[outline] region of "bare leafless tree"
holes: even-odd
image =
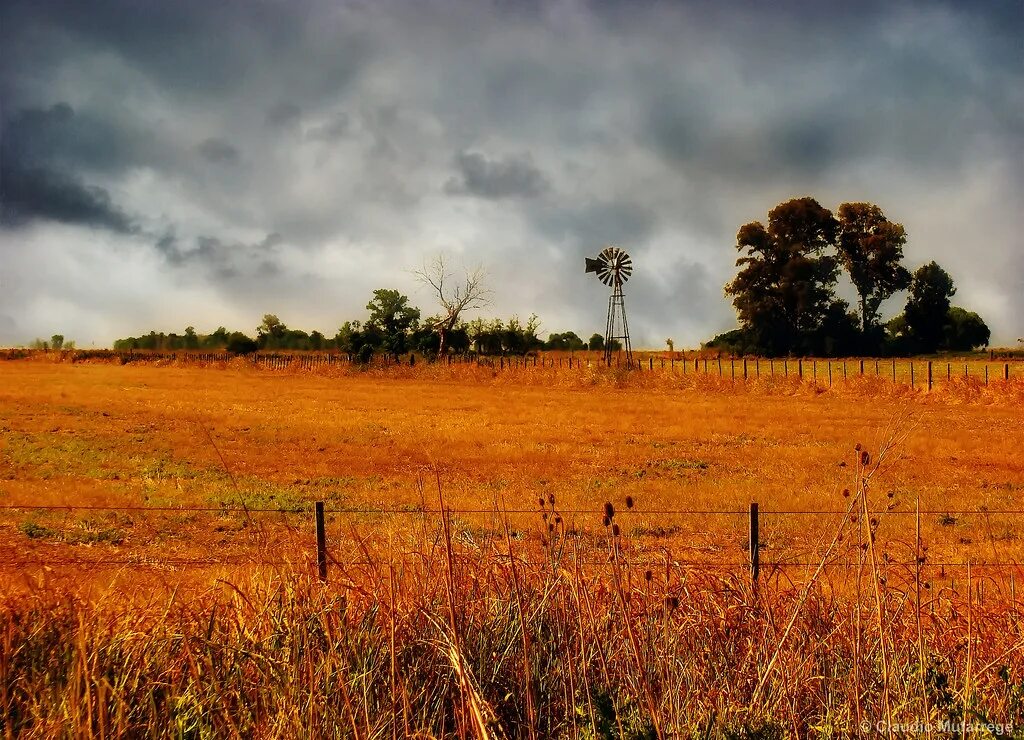
[[[430,288],[435,295],[441,308],[441,317],[432,325],[440,336],[439,354],[444,354],[448,346],[448,335],[457,325],[464,312],[489,305],[492,292],[487,286],[487,274],[480,265],[472,270],[463,268],[463,279],[458,279],[449,269],[445,255],[439,254],[429,262],[425,262],[423,268],[414,272],[419,282]]]

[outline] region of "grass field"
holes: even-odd
[[[512,374],[467,365],[311,374],[246,369],[0,361],[0,558],[4,575],[0,673],[7,734],[60,732],[283,736],[299,731],[358,737],[410,735],[615,736],[849,734],[864,720],[925,718],[1024,724],[1024,633],[1017,587],[1023,562],[1024,381],[951,380],[929,393],[869,376],[827,389],[789,377],[740,384],[710,376],[521,368]],[[325,501],[331,566],[327,586],[316,583],[311,503]],[[759,502],[763,571],[756,590],[747,575],[747,507]],[[617,511],[606,527],[606,502]]]

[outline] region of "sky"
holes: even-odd
[[[584,270],[584,258],[613,243],[632,254],[635,270],[624,291],[634,347],[692,346],[736,325],[722,286],[736,273],[736,230],[787,199],[810,195],[834,211],[842,201],[871,201],[907,228],[909,268],[936,259],[959,286],[953,302],[979,312],[992,328],[994,344],[1013,345],[1024,331],[1024,5],[1020,0],[964,2],[689,2],[550,0],[166,0],[4,0],[0,22],[0,346],[61,333],[83,348],[146,332],[226,327],[253,332],[264,313],[276,313],[287,325],[332,334],[344,320],[362,318],[374,288],[398,288],[429,316],[437,306],[412,272],[441,252],[455,268],[483,266],[494,294],[486,316],[540,315],[543,333],[572,330],[584,336],[603,330],[608,290]],[[882,308],[890,316],[902,308],[898,297]]]

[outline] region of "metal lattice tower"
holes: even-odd
[[[604,345],[604,360],[606,364],[611,364],[613,353],[613,344],[618,340],[625,352],[626,366],[631,366],[632,358],[631,345],[624,301],[623,284],[632,274],[632,260],[624,250],[614,246],[608,246],[602,250],[596,259],[586,258],[586,273],[595,272],[602,283],[614,288],[609,298]]]

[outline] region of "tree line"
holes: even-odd
[[[978,314],[950,304],[956,290],[952,277],[933,260],[911,273],[903,263],[907,235],[903,225],[889,220],[878,206],[870,203],[842,203],[835,214],[809,196],[781,203],[769,212],[767,225],[756,221],[742,226],[737,233],[738,274],[724,287],[738,314],[739,328],[716,337],[706,345],[738,353],[771,356],[796,355],[903,355],[950,350],[964,351],[987,346],[991,332]],[[879,311],[885,301],[906,290],[904,311],[882,323]],[[840,273],[846,273],[858,298],[855,309],[836,294]]]
[[[586,343],[574,332],[551,333],[546,341],[539,338],[540,322],[535,314],[524,321],[515,316],[507,320],[478,318],[468,321],[458,318],[453,322],[437,314],[421,320],[421,311],[396,289],[377,289],[366,307],[367,315],[364,319],[344,322],[332,337],[315,330],[309,332],[289,327],[274,314],[266,314],[254,333],[249,334],[220,327],[208,334],[200,334],[190,325],[182,334],[157,332],[115,340],[114,349],[123,351],[136,350],[170,351],[189,350],[229,351],[240,355],[260,351],[320,351],[346,353],[361,361],[369,361],[376,353],[397,356],[412,352],[434,357],[441,352],[443,331],[445,344],[444,352],[457,354],[514,355],[540,350],[603,350],[605,338],[595,333]]]

